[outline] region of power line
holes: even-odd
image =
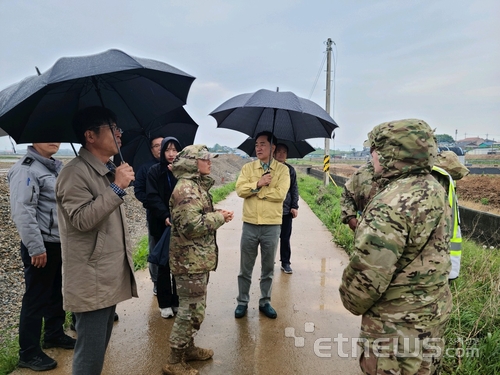
[[[317,74],[317,76],[314,83],[309,96],[308,98],[309,100],[312,96],[317,85],[319,78],[324,66],[326,59],[327,56],[325,52],[324,55],[324,56]]]

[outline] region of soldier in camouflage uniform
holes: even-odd
[[[450,227],[450,253],[452,265],[452,269],[449,275],[449,280],[454,280],[459,276],[460,270],[462,244],[460,222],[457,197],[455,191],[455,182],[451,187],[448,176],[455,180],[459,180],[468,174],[469,170],[461,163],[456,154],[452,151],[439,151],[432,173],[448,194],[448,198],[452,211],[452,224]],[[364,209],[368,203],[377,192],[377,184],[373,179],[374,171],[370,161],[357,170],[346,183],[341,198],[341,219],[343,223],[348,225],[354,232],[358,223],[358,215],[361,215]],[[444,168],[444,172],[438,173],[436,167]]]
[[[233,212],[224,210],[214,210],[212,198],[208,190],[214,185],[214,180],[209,176],[211,167],[211,157],[217,156],[209,153],[207,147],[203,145],[193,145],[185,148],[179,153],[173,163],[172,171],[178,180],[170,199],[170,209],[172,226],[170,244],[170,268],[177,281],[177,291],[179,298],[179,307],[169,339],[171,350],[168,362],[163,369],[163,374],[176,375],[194,375],[199,373],[185,362],[196,360],[207,360],[213,356],[213,350],[195,347],[193,338],[199,329],[204,319],[206,304],[206,294],[209,272],[216,270],[218,258],[218,248],[216,242],[216,230],[225,223],[233,219]]]
[[[451,294],[447,281],[451,266],[448,249],[450,213],[445,191],[430,173],[438,152],[432,130],[424,121],[411,119],[385,123],[376,126],[369,135],[373,159],[374,179],[378,184],[379,190],[364,210],[355,234],[356,252],[344,271],[339,291],[344,306],[355,315],[362,315],[360,338],[360,366],[365,374],[434,374],[438,369],[444,345],[442,338],[452,308]]]

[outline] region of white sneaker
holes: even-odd
[[[174,313],[177,314],[178,312],[178,310],[179,308],[175,306],[172,308]]]
[[[174,313],[171,307],[166,307],[168,308],[162,308],[160,309],[161,313],[161,317],[166,319],[174,317]]]

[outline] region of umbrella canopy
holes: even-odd
[[[184,105],[194,77],[166,63],[148,59],[133,57],[121,51],[112,49],[99,54],[86,56],[61,58],[46,72],[38,76],[32,76],[0,92],[0,127],[8,133],[17,143],[38,142],[79,142],[71,126],[73,117],[78,110],[91,106],[105,106],[117,114],[119,127],[127,131],[135,130],[140,132],[143,125],[150,123],[165,113]]]
[[[236,130],[246,134],[253,138],[262,131],[270,131],[278,138],[295,142],[310,138],[330,138],[334,129],[338,126],[328,113],[315,103],[309,100],[298,97],[293,92],[278,92],[262,89],[254,93],[241,94],[226,101],[209,114],[217,120],[218,127]]]
[[[131,165],[136,172],[141,165],[153,159],[153,156],[150,150],[150,141],[155,138],[172,136],[178,139],[182,147],[193,144],[198,125],[182,106],[161,116],[145,126],[141,131],[132,130],[123,133],[121,140],[122,142],[121,151],[124,161]],[[115,155],[115,164],[119,164],[121,160]]]
[[[288,147],[288,151],[287,158],[302,158],[315,150],[308,142],[304,141],[300,141],[294,142],[286,140],[278,139],[278,144],[284,144]],[[237,147],[239,149],[247,153],[250,157],[255,157],[255,138],[247,138],[244,142]]]

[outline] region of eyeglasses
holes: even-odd
[[[124,131],[120,128],[115,125],[111,125],[111,126],[106,124],[106,125],[97,126],[90,129],[93,129],[105,127],[110,128],[112,132],[118,132],[119,134],[123,134]]]
[[[161,147],[161,144],[156,144],[152,146],[151,147],[151,148],[156,149]]]

